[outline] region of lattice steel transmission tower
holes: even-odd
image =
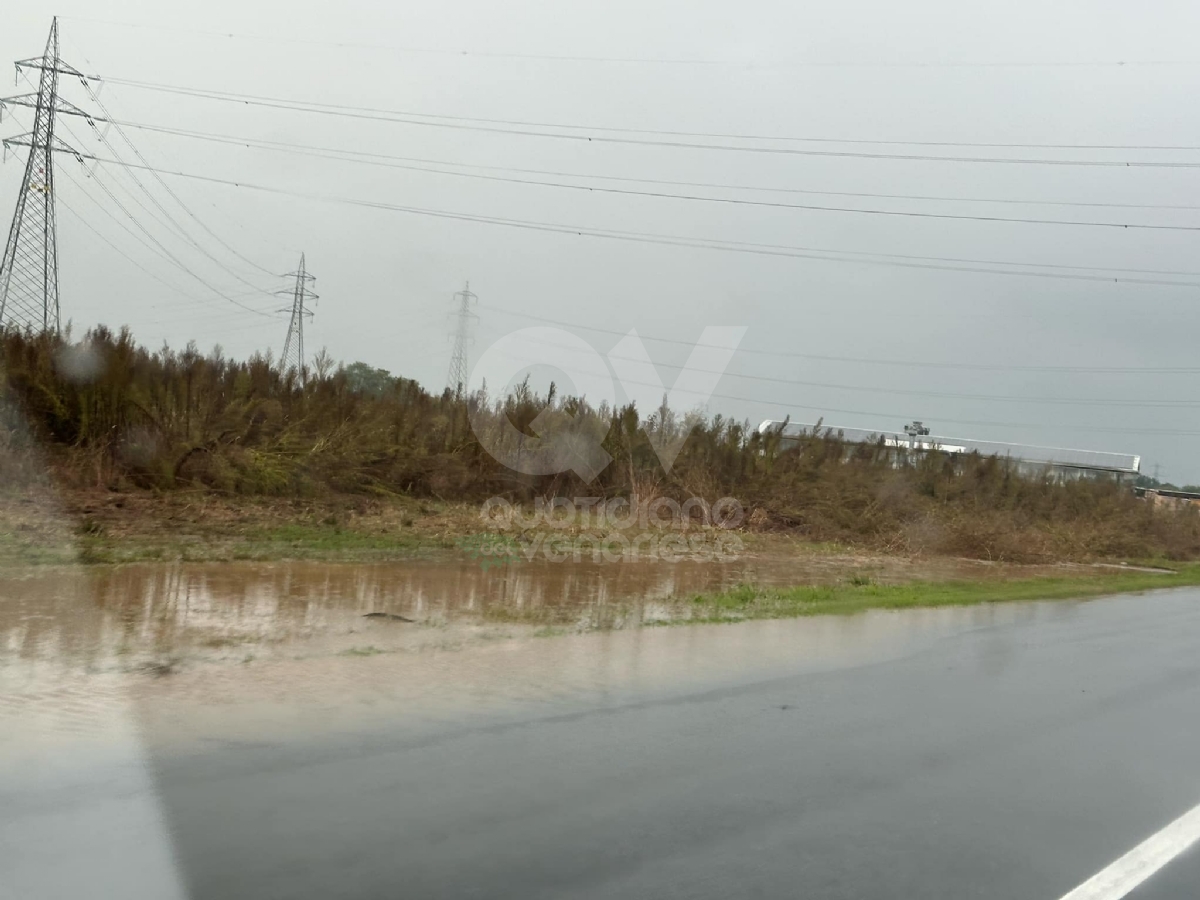
[[[310,287],[316,280],[314,275],[307,273],[305,255],[302,253],[297,271],[286,276],[295,278],[294,286],[290,292],[293,299],[291,307],[279,311],[291,313],[287,334],[280,359],[281,369],[285,375],[292,369],[296,370],[301,386],[306,386],[307,374],[305,362],[304,341],[304,318],[313,318],[313,311],[306,308],[307,301],[315,301],[320,298]]]
[[[94,123],[93,117],[58,96],[59,74],[77,77],[86,83],[91,79],[59,58],[58,23],[54,18],[43,56],[15,62],[18,76],[23,69],[40,71],[38,92],[0,100],[0,108],[22,106],[34,109],[33,131],[3,140],[4,151],[17,146],[29,147],[29,154],[8,237],[0,264],[0,325],[58,332],[60,314],[53,158],[55,152],[68,152],[82,161],[83,156],[55,136],[55,119],[58,114],[79,115]]]
[[[453,337],[454,344],[450,362],[447,383],[449,389],[460,395],[466,391],[469,374],[468,353],[471,342],[471,322],[479,318],[471,309],[472,303],[478,304],[478,297],[470,291],[468,280],[463,291],[456,293],[453,298],[457,303],[457,324]]]

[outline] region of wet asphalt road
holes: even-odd
[[[171,838],[171,857],[183,894],[195,898],[732,898],[1058,898],[1200,801],[1200,592],[1180,591],[1057,607],[1049,614],[947,637],[890,660],[654,696],[599,694],[520,715],[490,717],[285,745],[233,746],[187,757],[153,755],[148,782]],[[130,793],[108,797],[100,785],[42,808],[27,797],[1,816],[11,830],[47,814],[64,846],[86,838],[66,834],[81,808],[110,809],[117,829]],[[1129,896],[1143,900],[1200,897],[1200,852],[1193,848]],[[105,869],[138,863],[97,853],[87,896],[102,896]]]

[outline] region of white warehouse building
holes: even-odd
[[[981,456],[1012,460],[1025,475],[1047,473],[1064,480],[1075,478],[1115,478],[1120,481],[1132,481],[1140,472],[1140,456],[1125,453],[1045,447],[931,435],[919,421],[898,432],[820,425],[819,434],[837,437],[848,443],[878,443],[915,452],[938,450],[951,455],[977,453]],[[784,445],[795,444],[801,437],[814,435],[817,425],[768,420],[759,425],[759,433],[765,435],[780,431]]]

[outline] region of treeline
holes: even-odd
[[[1113,482],[1084,480],[1059,484],[1049,477],[1021,476],[1004,459],[924,453],[907,456],[901,448],[846,443],[826,432],[790,444],[720,416],[679,415],[664,407],[644,415],[634,407],[593,409],[579,398],[539,395],[526,384],[501,397],[429,393],[417,383],[359,363],[343,367],[319,353],[305,383],[260,354],[243,361],[195,349],[151,351],[137,345],[131,334],[97,328],[79,340],[13,332],[0,333],[0,476],[13,485],[44,457],[58,481],[74,489],[206,490],[231,495],[315,496],[332,493],[417,496],[450,501],[478,501],[496,494],[521,503],[538,497],[623,496],[643,503],[658,497],[736,497],[748,511],[748,527],[785,530],[812,540],[846,541],[903,552],[931,552],[1007,560],[1075,559],[1093,557],[1193,557],[1200,553],[1200,518],[1191,510],[1156,510]],[[592,479],[560,469],[590,445],[589,430],[610,460]],[[558,441],[559,466],[538,437],[554,430],[579,439]],[[679,450],[668,473],[659,460],[663,446]]]

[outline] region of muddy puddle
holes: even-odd
[[[883,583],[920,578],[1025,577],[1047,569],[996,566],[960,560],[913,561],[901,559],[816,555],[789,559],[748,559],[735,562],[557,564],[543,561],[484,567],[472,561],[431,560],[381,564],[277,563],[233,563],[129,566],[116,568],[46,568],[0,574],[0,670],[66,669],[89,672],[134,671],[163,676],[190,658],[243,661],[252,656],[326,650],[368,651],[373,641],[405,645],[444,644],[447,635],[465,636],[516,623],[554,632],[632,627],[677,619],[694,595],[746,584],[777,586],[833,582],[861,576]]]
[[[636,627],[674,619],[694,594],[742,584],[783,585],[837,581],[857,574],[883,582],[915,578],[1027,576],[1039,571],[949,560],[928,562],[818,555],[788,559],[751,559],[722,563],[575,564],[531,563],[484,567],[473,561],[419,561],[373,565],[308,563],[163,565],[15,570],[0,576],[0,751],[40,752],[38,740],[92,737],[136,726],[179,740],[255,740],[268,730],[347,727],[379,715],[438,718],[469,708],[550,703],[573,692],[629,690],[760,672],[773,667],[867,658],[1003,616],[1020,615],[1013,609],[937,610],[673,629]]]

